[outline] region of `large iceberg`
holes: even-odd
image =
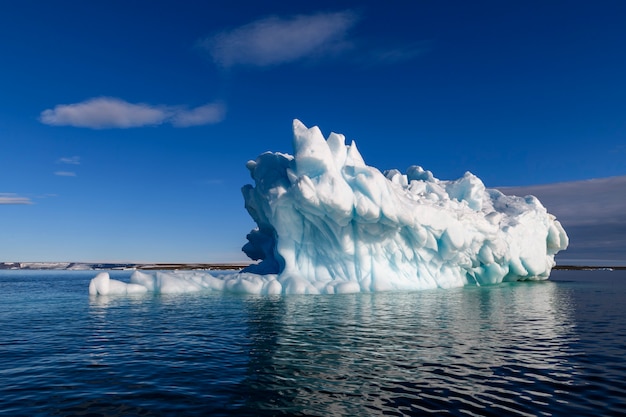
[[[568,246],[568,237],[561,225],[534,196],[508,196],[495,189],[487,189],[479,178],[468,172],[461,178],[451,181],[439,180],[419,166],[410,166],[404,174],[394,169],[383,172],[366,165],[354,142],[346,146],[344,135],[331,133],[326,140],[318,127],[308,128],[294,119],[294,155],[266,152],[246,164],[256,185],[245,185],[242,190],[246,208],[258,227],[249,233],[243,250],[251,259],[261,261],[237,273],[180,272],[134,273],[129,284],[110,279],[106,273],[94,278],[90,286],[90,294],[147,292],[180,292],[206,289],[268,294],[285,293],[330,293],[411,290],[493,284],[506,281],[547,279],[554,264],[554,255]]]

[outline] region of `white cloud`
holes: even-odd
[[[335,52],[349,45],[346,39],[347,32],[357,21],[357,15],[350,11],[295,16],[290,18],[271,17],[255,21],[229,31],[222,32],[201,41],[198,46],[207,49],[215,62],[226,68],[238,65],[246,65],[263,67],[296,61],[313,55],[317,56]]]
[[[217,123],[224,119],[225,113],[225,107],[219,103],[212,103],[189,110],[182,110],[174,113],[171,119],[172,125],[176,127],[186,127]]]
[[[58,171],[54,173],[55,175],[60,176],[71,177],[75,177],[76,175],[76,173],[75,172],[67,171]]]
[[[362,66],[389,65],[412,59],[422,54],[430,49],[430,42],[419,41],[397,43],[390,39],[364,38],[355,38],[348,36],[350,31],[360,20],[360,15],[352,11],[347,11],[294,16],[287,18],[271,17],[254,21],[234,29],[219,32],[198,42],[198,46],[207,51],[215,63],[224,68],[239,66],[266,67],[300,61],[341,56],[346,60]]]
[[[32,201],[28,198],[9,193],[0,193],[0,205],[25,205],[32,204]]]
[[[45,124],[56,126],[65,126],[82,127],[96,129],[119,128],[127,128],[160,125],[167,122],[177,127],[186,127],[220,122],[224,118],[225,110],[222,104],[207,104],[191,110],[181,106],[151,105],[142,103],[136,104],[130,103],[118,98],[108,97],[99,97],[73,104],[62,104],[43,111],[40,116],[40,121]]]
[[[71,157],[65,157],[59,158],[57,162],[63,164],[75,165],[79,165],[80,163],[80,157],[78,156],[75,156]]]
[[[49,109],[42,111],[40,119],[42,123],[57,126],[65,126],[84,127],[97,129],[110,128],[127,128],[161,124],[169,115],[166,109],[143,104],[133,104],[113,97],[101,97],[90,99],[81,103],[57,105],[54,109]]]

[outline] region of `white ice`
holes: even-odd
[[[534,196],[507,196],[494,189],[486,189],[481,180],[469,172],[457,180],[444,181],[418,166],[410,166],[404,174],[395,169],[383,172],[366,165],[354,142],[347,146],[343,135],[331,133],[326,140],[317,126],[309,129],[294,119],[294,155],[267,152],[246,164],[256,185],[245,185],[242,190],[246,208],[258,227],[251,231],[243,250],[251,259],[261,261],[240,272],[221,273],[180,271],[176,272],[134,273],[129,283],[113,280],[105,273],[99,274],[90,284],[90,294],[120,294],[148,292],[171,293],[207,290],[263,294],[302,293],[306,294],[411,290],[493,284],[505,281],[547,279],[554,264],[554,255],[568,246],[568,237],[561,225]]]

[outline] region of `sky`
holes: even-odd
[[[560,218],[573,239],[567,259],[626,260],[626,242],[608,231],[626,234],[626,47],[626,1],[391,1],[239,1],[220,2],[168,0],[21,1],[0,3],[0,261],[165,262],[232,262],[246,260],[241,250],[246,234],[255,226],[245,210],[240,188],[251,181],[245,163],[267,150],[291,153],[292,119],[319,126],[323,133],[337,132],[356,142],[367,164],[382,170],[420,165],[441,179],[455,179],[470,171],[482,179],[487,187],[504,187],[519,194],[531,190],[544,194],[546,207]]]

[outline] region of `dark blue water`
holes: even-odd
[[[504,284],[490,287],[399,293],[269,297],[216,294],[91,298],[86,293],[93,272],[0,271],[0,414],[12,416],[308,415],[317,416],[344,415],[556,415],[626,415],[626,271],[555,271],[550,282]],[[114,277],[123,280],[129,273],[119,272]]]

